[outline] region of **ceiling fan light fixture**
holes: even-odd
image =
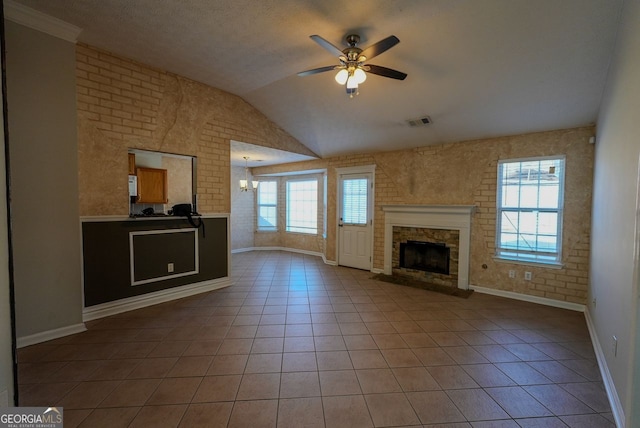
[[[345,49],[340,49],[318,35],[311,35],[310,38],[332,54],[338,57],[340,65],[336,66],[326,66],[299,72],[297,76],[305,76],[335,70],[339,70],[334,77],[337,83],[345,86],[346,91],[350,98],[358,94],[358,86],[367,80],[367,72],[385,77],[399,80],[403,80],[407,77],[406,73],[380,66],[365,63],[366,61],[379,55],[396,45],[400,41],[397,37],[392,35],[374,44],[363,50],[356,45],[361,41],[358,35],[352,34],[345,37],[349,47]]]
[[[336,74],[335,78],[336,82],[341,85],[344,85],[347,81],[349,77],[349,73],[346,69],[342,69]]]

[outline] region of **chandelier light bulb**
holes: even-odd
[[[335,79],[338,84],[343,85],[346,83],[349,76],[349,74],[347,70],[346,69],[342,69],[336,74]]]
[[[364,70],[360,68],[356,68],[355,72],[354,70],[353,78],[356,80],[357,84],[359,84],[363,83],[366,79],[367,78],[366,74]]]
[[[347,89],[357,89],[358,87],[358,82],[355,76],[349,76],[348,81],[347,79],[346,85]]]

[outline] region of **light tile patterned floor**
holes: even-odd
[[[579,313],[474,293],[468,300],[376,281],[369,272],[324,265],[319,258],[283,252],[255,252],[233,255],[233,287],[90,322],[87,332],[19,350],[20,406],[64,406],[65,428],[80,427],[341,427],[420,426],[475,427],[614,427],[613,420],[583,316]]]

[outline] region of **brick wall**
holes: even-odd
[[[327,239],[325,253],[328,260],[337,260],[335,232],[337,180],[335,168],[375,164],[374,240],[373,269],[382,269],[384,262],[384,213],[381,206],[393,204],[476,205],[477,209],[472,219],[471,240],[470,281],[472,285],[585,304],[587,292],[591,198],[593,167],[593,146],[588,141],[595,131],[593,126],[489,139],[427,146],[399,151],[331,157],[323,160],[254,169],[254,174],[284,172],[327,167],[328,183]],[[562,270],[503,262],[494,260],[495,244],[497,166],[498,160],[524,158],[565,154],[566,159]],[[532,281],[524,281],[524,271],[532,272]],[[516,278],[508,278],[509,270],[516,270]]]
[[[96,128],[100,130],[108,137],[118,139],[133,135],[150,138],[157,127],[158,108],[163,97],[165,82],[161,72],[101,52],[79,44],[76,52],[77,66],[76,74],[78,110],[84,113],[83,117],[92,120]]]
[[[313,156],[312,152],[239,97],[188,79],[79,43],[76,49],[76,67],[79,157],[79,184],[80,214],[84,216],[101,215],[127,215],[129,211],[127,193],[127,150],[132,148],[193,156],[198,157],[197,188],[200,213],[227,213],[231,210],[230,193],[230,139]]]

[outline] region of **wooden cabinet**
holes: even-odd
[[[135,175],[136,173],[135,153],[128,153],[128,174],[131,175]]]
[[[137,203],[161,203],[163,204],[168,202],[167,191],[167,170],[161,169],[141,167],[137,167],[137,176],[138,192]]]

